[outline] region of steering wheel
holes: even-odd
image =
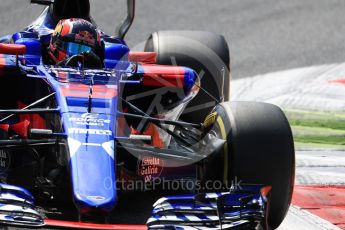
[[[78,55],[74,55],[63,61],[60,63],[63,65],[71,67],[78,67],[78,63],[84,64],[84,59],[85,59],[83,55],[81,54],[76,54]]]
[[[103,66],[101,59],[92,51],[88,51],[75,55],[74,55],[65,60],[58,64],[60,64],[66,66],[73,67],[77,67],[81,64],[83,66],[87,68],[102,68]]]

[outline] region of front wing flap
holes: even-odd
[[[24,226],[29,226],[36,227],[44,225],[44,221],[42,216],[36,209],[33,196],[26,190],[22,188],[10,185],[4,184],[0,184],[0,223],[5,224]]]
[[[147,222],[148,229],[225,229],[267,229],[267,213],[269,201],[269,193],[267,193],[267,186],[261,186],[247,185],[237,189],[233,189],[229,192],[221,193],[202,193],[195,195],[178,196],[164,197],[160,199],[154,204],[152,216]]]

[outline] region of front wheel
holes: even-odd
[[[210,132],[227,141],[224,148],[208,157],[203,165],[203,180],[222,180],[228,183],[235,181],[248,184],[260,184],[272,186],[269,216],[269,221],[270,227],[274,229],[278,227],[286,216],[291,200],[294,186],[295,164],[295,158],[293,138],[290,126],[284,114],[280,108],[271,104],[252,102],[228,102],[217,105],[204,124],[211,125]]]

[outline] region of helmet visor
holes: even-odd
[[[68,56],[71,56],[79,54],[85,52],[91,51],[92,49],[91,47],[86,45],[70,42],[64,42],[63,44],[63,48]]]

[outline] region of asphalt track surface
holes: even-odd
[[[282,70],[293,68],[332,63],[345,62],[344,42],[345,32],[345,1],[339,0],[291,0],[287,1],[265,0],[260,1],[252,0],[219,0],[215,1],[201,0],[176,0],[172,1],[150,0],[138,0],[137,5],[137,15],[133,26],[126,39],[130,46],[139,49],[151,32],[159,30],[181,30],[185,29],[198,30],[207,30],[224,35],[230,46],[231,56],[232,76],[236,79]],[[10,34],[23,28],[36,18],[43,9],[38,6],[30,6],[26,0],[2,0],[0,9],[1,35]],[[123,0],[93,0],[92,5],[93,16],[101,28],[108,33],[112,33],[117,23],[121,18],[124,7]],[[137,207],[137,211],[146,211],[141,207]],[[293,211],[288,215],[294,215]],[[129,214],[131,210],[127,210]]]
[[[135,22],[127,37],[128,44],[133,47],[142,42],[153,32],[159,30],[207,30],[224,35],[230,46],[232,73],[233,79],[293,68],[324,64],[345,62],[344,42],[345,34],[345,0],[260,0],[219,0],[215,1],[201,0],[176,0],[172,1],[152,0],[138,0],[137,5],[137,12]],[[35,19],[43,7],[35,6],[29,6],[28,0],[1,0],[0,12],[1,34],[8,34],[19,30]],[[99,26],[109,33],[113,32],[123,13],[124,6],[124,0],[92,0],[92,14]]]

